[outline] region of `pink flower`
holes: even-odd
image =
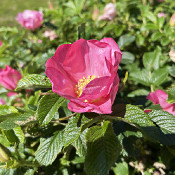
[[[48,39],[53,40],[58,37],[56,33],[54,32],[56,31],[52,31],[48,30],[44,32],[43,35],[45,37],[50,38]]]
[[[38,28],[42,25],[43,19],[43,13],[40,11],[25,10],[23,13],[18,13],[18,15],[16,19],[22,26],[30,30],[34,30]]]
[[[163,2],[165,0],[156,0],[159,2]]]
[[[6,69],[0,69],[0,84],[5,88],[9,90],[13,90],[17,87],[17,83],[22,77],[20,73],[16,70],[7,65],[5,68]]]
[[[6,103],[1,97],[0,100],[0,105],[5,105]]]
[[[175,12],[171,17],[170,22],[169,23],[171,27],[175,26]]]
[[[164,111],[166,111],[174,115],[175,115],[175,103],[171,104],[166,101],[168,97],[168,94],[162,90],[157,90],[154,92],[149,93],[149,96],[148,94],[147,99],[151,100],[156,106],[156,104],[160,104],[160,105]]]
[[[0,39],[0,48],[2,45],[2,41]]]
[[[166,17],[165,13],[161,12],[160,13],[159,12],[157,16],[160,18],[163,17]]]
[[[72,44],[64,44],[57,48],[55,54],[52,58],[47,60],[46,67],[46,74],[51,81],[52,85],[52,91],[70,100],[68,107],[71,111],[78,112],[88,112],[105,113],[103,114],[111,113],[111,107],[114,101],[116,94],[118,90],[119,82],[119,78],[117,72],[119,64],[121,60],[122,54],[118,46],[112,38],[105,38],[99,41],[97,40],[88,40],[80,39]]]
[[[109,3],[105,6],[103,15],[99,17],[99,20],[112,20],[116,15],[116,9],[115,4],[111,3]]]

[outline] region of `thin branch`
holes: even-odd
[[[68,116],[58,119],[58,121],[68,120],[68,119],[77,114],[76,112]]]

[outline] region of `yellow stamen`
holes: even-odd
[[[79,80],[77,85],[75,85],[75,94],[76,92],[78,99],[80,97],[83,91],[84,86],[85,86],[97,77],[94,75],[91,76],[86,77],[88,78],[83,77],[83,78]],[[98,76],[97,78],[99,78]]]

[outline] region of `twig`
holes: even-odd
[[[68,116],[58,119],[58,121],[68,120],[68,119],[77,114],[76,112]]]

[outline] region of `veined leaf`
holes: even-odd
[[[88,175],[106,175],[111,167],[117,159],[120,153],[120,144],[115,135],[111,125],[110,122],[107,121],[103,123],[103,126],[94,126],[88,129],[88,131],[86,135],[87,149],[87,153],[85,159],[85,170]]]
[[[48,165],[52,164],[52,162],[56,159],[57,155],[61,152],[63,145],[63,133],[62,131],[58,131],[58,132],[54,134],[55,135],[43,141],[42,140],[39,147],[35,154],[36,156],[37,161],[42,165],[48,166]]]
[[[52,119],[59,108],[65,100],[64,98],[59,96],[59,95],[53,93],[53,95],[47,95],[43,96],[39,102],[37,112],[37,119],[38,119],[40,124],[43,125],[45,125],[49,123]]]
[[[30,74],[26,76],[19,80],[16,90],[23,89],[38,88],[51,88],[52,86],[49,79],[46,77],[41,75],[35,74]]]

